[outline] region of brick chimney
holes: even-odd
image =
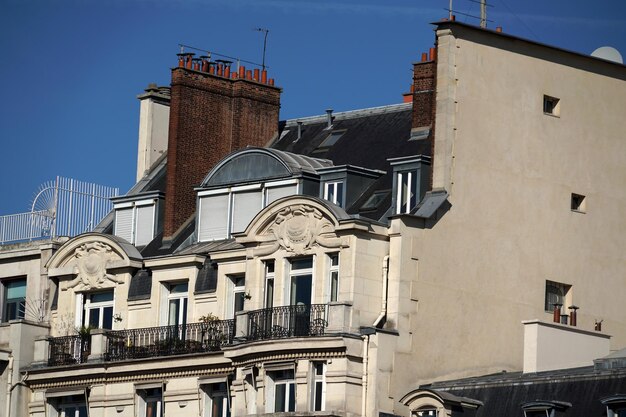
[[[233,72],[229,62],[209,62],[207,57],[194,58],[192,53],[179,54],[178,67],[172,70],[170,116],[167,162],[167,179],[164,223],[164,241],[169,240],[186,224],[195,211],[196,197],[193,190],[219,161],[231,152],[249,146],[263,146],[278,133],[278,127],[281,89],[274,86],[274,79],[267,79],[267,71],[246,71],[244,66]]]
[[[436,106],[436,48],[431,48],[429,54],[423,53],[421,62],[414,63],[414,71],[412,91],[413,113],[412,124],[412,128],[431,127],[431,139],[434,135],[434,126]]]

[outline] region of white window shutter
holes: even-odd
[[[129,208],[115,209],[115,230],[114,234],[132,243],[133,243],[133,207],[127,207]]]
[[[233,225],[232,232],[239,232],[244,231],[247,226],[255,215],[262,209],[262,195],[260,190],[253,191],[233,193]]]
[[[148,244],[154,237],[154,204],[148,205],[137,206],[136,211],[136,220],[135,245],[139,246]]]
[[[268,187],[266,190],[266,206],[273,202],[281,198],[297,194],[297,184],[292,185],[279,187]]]
[[[198,223],[198,241],[208,241],[220,239],[224,239],[228,237],[228,222],[229,194],[222,194],[220,195],[213,195],[199,198],[200,204]]]

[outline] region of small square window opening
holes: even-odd
[[[583,195],[572,193],[571,196],[571,209],[572,211],[585,212],[586,207],[586,200],[584,195]]]
[[[560,99],[550,96],[544,95],[543,102],[543,108],[544,114],[549,114],[555,116],[560,116]]]

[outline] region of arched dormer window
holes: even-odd
[[[600,402],[606,406],[607,413],[607,417],[626,417],[626,394],[615,394],[601,399]]]
[[[292,195],[303,194],[316,195],[319,185],[319,176],[315,170],[332,165],[330,161],[298,155],[272,149],[258,148],[249,148],[230,155],[217,165],[207,176],[200,187],[196,189],[198,196],[198,209],[196,229],[198,241],[210,241],[230,238],[234,233],[243,232],[254,216],[265,207],[278,199]]]
[[[571,403],[559,401],[545,400],[534,400],[522,404],[522,408],[525,417],[554,417],[558,416],[558,412],[562,412],[566,410],[571,407]]]

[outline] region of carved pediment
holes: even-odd
[[[335,226],[318,208],[307,204],[295,204],[280,209],[275,215],[267,228],[258,236],[259,240],[269,243],[254,250],[254,256],[262,256],[270,254],[281,248],[296,255],[300,255],[305,253],[314,246],[318,245],[324,247],[337,248],[342,246],[341,241],[335,234]]]
[[[119,259],[119,255],[116,254],[110,246],[104,243],[96,241],[84,243],[76,248],[68,264],[74,264],[74,273],[76,277],[67,283],[64,289],[73,288],[78,291],[104,288],[109,287],[113,284],[124,282],[113,275],[107,273],[106,266],[108,261]]]

